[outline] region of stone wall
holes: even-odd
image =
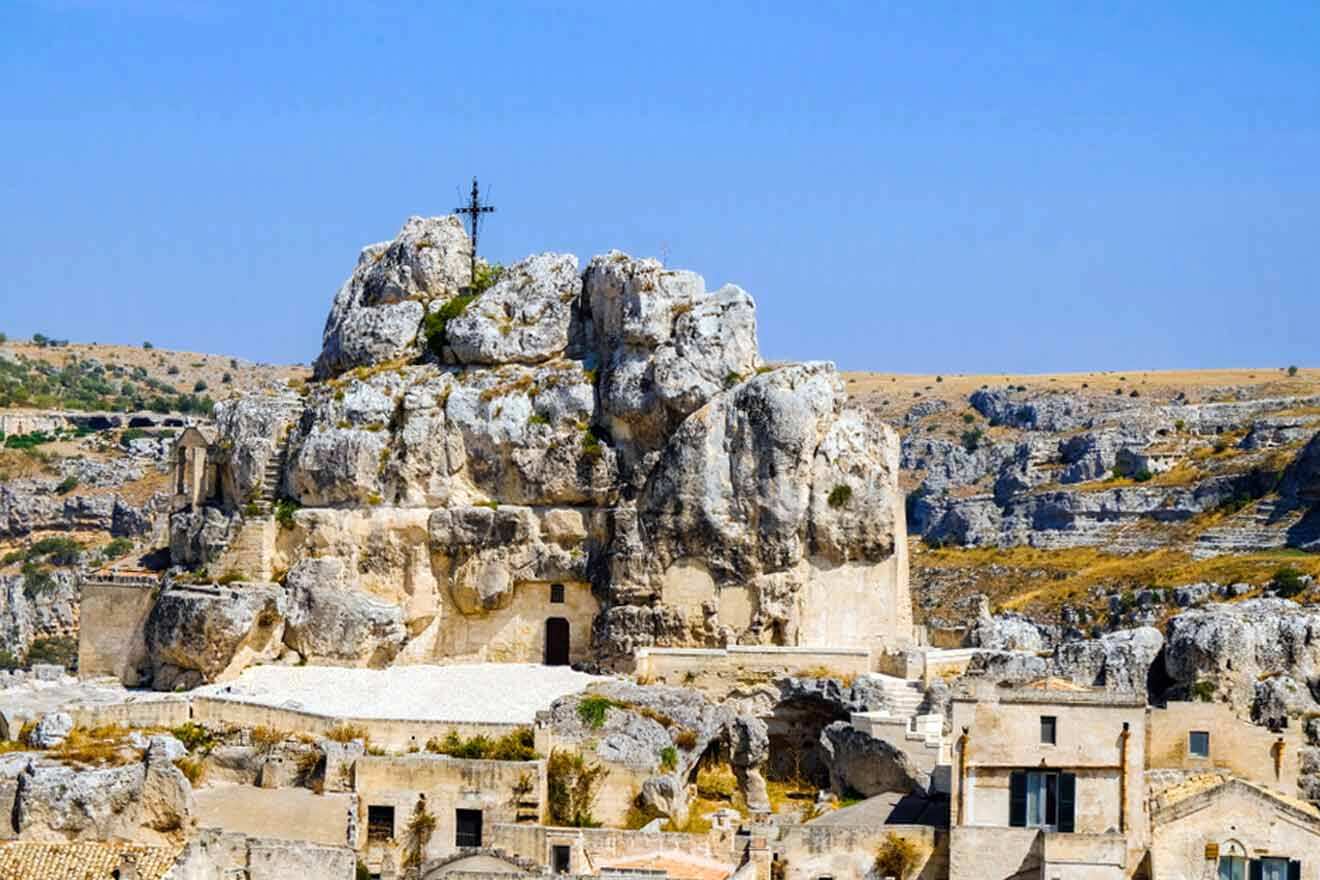
[[[778,677],[825,671],[837,676],[854,676],[871,672],[875,663],[872,651],[866,648],[788,647],[768,646],[730,646],[724,649],[680,648],[641,648],[636,651],[634,673],[639,679],[674,685],[684,685],[706,690],[727,690],[728,685],[746,677]]]
[[[1300,725],[1276,733],[1239,719],[1226,703],[1171,702],[1164,708],[1149,709],[1147,764],[1149,769],[1219,770],[1276,790],[1288,796],[1296,796],[1301,750],[1306,745]],[[1188,749],[1188,735],[1191,730],[1209,732],[1209,757],[1204,758],[1191,755]],[[1276,772],[1275,754],[1280,747],[1279,764]]]
[[[154,583],[121,583],[92,579],[81,584],[81,604],[78,649],[78,674],[84,678],[110,676],[130,686],[138,684],[138,671],[147,661],[147,651],[143,629],[158,592]]]
[[[920,855],[920,862],[908,876],[907,880],[946,880],[949,863],[949,834],[927,826],[893,825],[878,824],[854,827],[810,824],[783,827],[772,847],[785,869],[784,880],[811,880],[824,876],[841,878],[870,876],[877,853],[891,836],[912,843]]]
[[[427,721],[400,719],[360,718],[348,716],[331,716],[287,708],[267,706],[211,696],[196,696],[192,698],[192,719],[208,726],[222,728],[232,726],[250,728],[262,725],[281,730],[300,731],[323,736],[336,727],[346,724],[366,728],[373,744],[388,749],[406,750],[411,747],[423,747],[429,738],[444,736],[452,730],[467,738],[480,734],[493,737],[501,736],[523,725],[498,723]]]
[[[239,876],[251,880],[289,880],[293,878],[316,878],[320,880],[355,880],[356,855],[349,847],[249,837],[239,833],[230,833],[212,829],[203,829],[181,852],[169,874],[170,880],[211,880]]]
[[[499,824],[494,826],[491,843],[493,847],[540,865],[550,865],[551,845],[569,845],[572,849],[571,871],[578,873],[594,873],[602,861],[662,851],[681,853],[699,857],[735,863],[741,860],[741,852],[735,852],[735,837],[727,833],[694,834],[663,832],[647,832],[605,828],[562,828],[534,825]]]
[[[462,759],[430,754],[413,754],[400,756],[365,756],[357,760],[354,773],[355,787],[361,805],[360,828],[367,829],[367,809],[372,805],[393,806],[395,819],[395,840],[403,841],[405,827],[421,795],[425,795],[427,809],[436,818],[435,829],[425,853],[426,860],[439,858],[456,851],[456,810],[480,810],[483,822],[483,846],[491,845],[486,840],[494,837],[493,826],[502,823],[515,823],[521,816],[526,821],[540,821],[546,800],[545,761],[502,761]],[[363,832],[359,837],[370,855],[369,863],[374,863],[379,856]]]
[[[1320,880],[1320,820],[1312,809],[1279,801],[1254,790],[1242,782],[1229,782],[1168,807],[1152,810],[1151,868],[1153,877],[1197,877],[1217,875],[1214,855],[1236,853],[1252,859],[1268,856],[1299,860],[1301,864],[1301,880]]]

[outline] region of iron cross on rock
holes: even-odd
[[[467,215],[472,245],[470,257],[470,284],[475,285],[476,281],[476,264],[479,226],[481,215],[495,212],[495,207],[481,203],[477,178],[473,177],[472,186],[469,203],[454,210],[456,214]]]

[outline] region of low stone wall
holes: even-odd
[[[175,695],[161,695],[156,697],[105,704],[71,704],[66,708],[77,726],[90,728],[107,725],[117,725],[133,728],[159,727],[170,728],[184,724],[191,719],[191,711],[187,697]]]
[[[269,706],[212,696],[192,697],[192,719],[207,726],[218,727],[236,726],[247,727],[265,726],[277,729],[323,736],[335,728],[344,725],[361,726],[368,732],[373,745],[388,749],[406,750],[414,746],[421,749],[430,738],[442,738],[452,730],[467,738],[479,734],[491,737],[502,736],[524,725],[500,723],[425,721],[401,719],[358,718],[347,716],[331,716],[290,708]]]
[[[871,650],[860,648],[839,648],[760,646],[732,646],[726,649],[673,648],[640,648],[635,655],[635,672],[640,678],[680,685],[699,677],[712,676],[763,675],[778,676],[827,671],[832,674],[854,676],[874,671],[874,659]]]
[[[920,865],[908,875],[911,880],[942,880],[949,876],[949,834],[929,826],[901,825],[844,826],[807,824],[781,827],[778,839],[770,845],[785,868],[785,880],[810,880],[820,876],[843,877],[861,877],[874,876],[872,870],[877,854],[891,837],[912,843],[921,858]],[[1009,876],[986,873],[965,876]]]
[[[604,828],[565,828],[507,824],[493,825],[491,845],[499,849],[540,865],[550,865],[550,846],[555,845],[569,846],[572,853],[570,872],[582,874],[596,874],[601,862],[662,851],[680,853],[734,864],[742,859],[739,853],[735,858],[733,835],[724,833],[696,834],[653,832]]]

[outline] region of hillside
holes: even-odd
[[[1312,437],[1320,430],[1320,369],[1263,368],[1195,371],[1119,371],[1041,375],[964,375],[926,376],[846,373],[849,392],[903,434],[902,482],[908,498],[914,600],[920,619],[953,625],[967,618],[982,592],[1000,609],[1025,612],[1047,622],[1107,626],[1158,621],[1177,605],[1171,588],[1207,583],[1208,595],[1252,596],[1283,572],[1320,575]]]

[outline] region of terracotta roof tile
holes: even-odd
[[[90,842],[52,843],[17,842],[0,845],[0,880],[110,880],[112,873],[121,863],[121,857],[127,854],[136,858],[139,880],[160,880],[172,866],[178,852],[178,848],[140,846],[114,842]]]

